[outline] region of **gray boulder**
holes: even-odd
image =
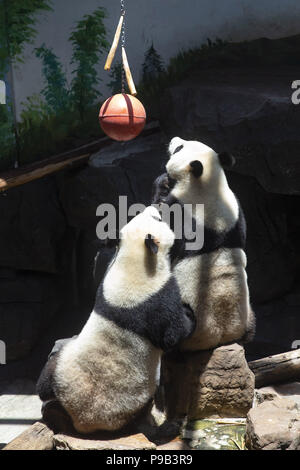
[[[246,361],[243,346],[236,344],[222,346],[210,351],[199,351],[191,353],[185,352],[169,354],[163,358],[162,374],[165,391],[166,411],[168,419],[179,419],[187,416],[189,421],[208,418],[240,418],[245,417],[252,405],[254,394],[254,375],[250,370]]]
[[[287,399],[283,399],[278,397],[273,400],[267,400],[250,410],[247,416],[246,435],[246,444],[249,449],[254,450],[300,450],[300,443],[299,439],[300,431],[300,408],[293,400]]]

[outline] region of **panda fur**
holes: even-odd
[[[156,391],[158,379],[157,373],[159,369],[162,352],[172,349],[191,334],[195,327],[195,319],[190,309],[182,304],[179,289],[170,269],[169,251],[174,241],[174,235],[167,224],[161,221],[159,213],[154,207],[149,207],[129,222],[121,231],[121,238],[117,252],[108,269],[105,277],[98,290],[94,310],[80,334],[63,345],[60,351],[49,359],[38,382],[37,390],[42,400],[57,400],[71,418],[75,429],[83,434],[99,430],[115,431],[131,422],[151,401]]]
[[[245,248],[246,234],[246,225],[243,212],[236,197],[229,187],[223,167],[230,167],[235,162],[228,153],[217,154],[213,149],[197,141],[187,141],[176,137],[170,142],[169,149],[170,158],[166,166],[167,173],[158,178],[154,184],[152,204],[166,203],[169,207],[175,203],[192,205],[193,224],[203,224],[197,204],[204,204],[204,246],[199,250],[185,250],[186,239],[176,240],[171,251],[172,269],[179,286],[183,302],[189,304],[197,318],[197,326],[193,335],[182,344],[182,349],[191,350],[211,349],[220,345],[236,341],[246,342],[251,340],[255,331],[255,318],[250,305],[247,281]],[[161,195],[158,182],[163,180],[170,190],[167,197],[164,191]]]

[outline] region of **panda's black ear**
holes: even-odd
[[[159,242],[150,234],[148,234],[145,239],[145,244],[146,246],[152,254],[157,254],[158,250],[158,246]]]
[[[226,152],[222,152],[218,155],[220,163],[222,167],[229,168],[233,167],[235,163],[235,159],[230,153]]]
[[[190,170],[193,175],[197,178],[198,178],[202,175],[203,171],[203,166],[201,162],[197,160],[190,162]]]

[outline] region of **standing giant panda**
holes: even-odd
[[[170,271],[169,250],[174,241],[174,234],[166,223],[162,222],[158,211],[153,207],[149,207],[133,219],[122,229],[119,247],[98,290],[94,310],[80,334],[63,345],[59,352],[51,356],[42,373],[37,388],[43,402],[57,400],[70,417],[76,430],[82,433],[89,433],[98,430],[118,430],[133,420],[151,401],[155,393],[157,384],[157,372],[162,352],[170,350],[192,333],[195,327],[195,320],[190,309],[182,304],[178,286]]]
[[[229,188],[223,167],[230,167],[234,162],[232,157],[226,153],[218,154],[211,148],[197,141],[187,141],[176,137],[170,142],[169,149],[170,158],[166,166],[167,174],[160,176],[154,184],[153,193],[155,197],[152,202],[156,204],[166,203],[169,207],[176,203],[192,205],[192,216],[194,225],[203,226],[202,214],[197,204],[204,204],[204,245],[197,251],[185,249],[186,239],[176,240],[172,252],[172,269],[179,285],[183,302],[190,305],[196,316],[197,324],[194,334],[182,344],[182,349],[193,350],[211,349],[220,345],[240,340],[246,342],[253,338],[255,327],[255,318],[250,306],[246,270],[245,240],[246,234],[246,226],[242,210],[235,195]],[[169,192],[166,196],[166,186],[169,186]]]

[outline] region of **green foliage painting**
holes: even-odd
[[[67,88],[67,81],[62,69],[62,66],[57,57],[51,49],[46,48],[45,43],[42,46],[36,49],[36,56],[42,60],[43,66],[42,71],[46,84],[45,88],[43,88],[41,92],[44,97],[50,112],[58,113],[62,110],[66,110],[70,105],[70,94]]]
[[[156,79],[161,75],[164,70],[163,62],[160,56],[155,49],[153,43],[152,43],[151,47],[148,49],[145,55],[145,60],[143,64],[143,79],[144,83],[152,81]]]
[[[75,106],[79,112],[82,120],[84,119],[84,115],[87,108],[92,105],[101,94],[98,89],[99,80],[95,67],[99,60],[99,55],[102,55],[104,51],[108,49],[109,45],[106,39],[106,32],[103,21],[105,17],[105,11],[100,7],[91,15],[85,15],[83,20],[79,21],[76,28],[70,36],[70,40],[73,46],[73,54],[71,63],[76,66],[73,72],[74,77],[72,83],[72,96]]]
[[[33,50],[42,65],[43,87],[40,93],[29,97],[22,104],[21,120],[13,122],[12,114],[2,109],[0,115],[0,143],[2,150],[0,157],[0,169],[6,168],[9,157],[13,166],[12,153],[16,154],[20,148],[18,159],[20,164],[28,163],[72,148],[92,139],[99,137],[100,131],[97,116],[99,109],[99,101],[101,94],[99,87],[100,80],[96,67],[102,54],[107,50],[109,45],[106,39],[106,32],[103,20],[106,15],[104,8],[99,7],[92,14],[84,15],[82,19],[75,24],[73,29],[66,38],[71,44],[73,49],[71,61],[72,78],[68,84],[63,65],[53,49],[43,44]],[[13,65],[22,64],[24,46],[29,43],[33,43],[37,35],[37,24],[36,13],[51,12],[51,0],[1,0],[6,8],[2,8],[0,14],[3,21],[0,25],[0,37],[6,41],[6,48],[0,49],[0,65],[4,74],[9,72]],[[15,135],[15,145],[8,137],[8,128]],[[6,33],[8,27],[11,28],[9,34]]]
[[[24,45],[33,41],[36,35],[36,14],[41,12],[51,10],[51,0],[1,0],[0,5],[0,79],[4,80],[12,77],[12,66],[17,63],[21,63]],[[13,165],[18,161],[19,145],[19,137],[15,114],[13,98],[9,92],[7,99],[7,105],[1,105],[0,114],[0,143],[1,147],[0,164],[0,170]]]
[[[7,55],[9,60],[22,62],[22,56],[24,45],[31,42],[35,39],[37,33],[36,28],[36,14],[45,11],[51,11],[51,0],[2,0],[1,11],[1,22],[4,26],[0,32],[0,45],[6,45],[3,51],[0,51],[0,56],[1,60],[0,65],[2,71],[5,66]]]

